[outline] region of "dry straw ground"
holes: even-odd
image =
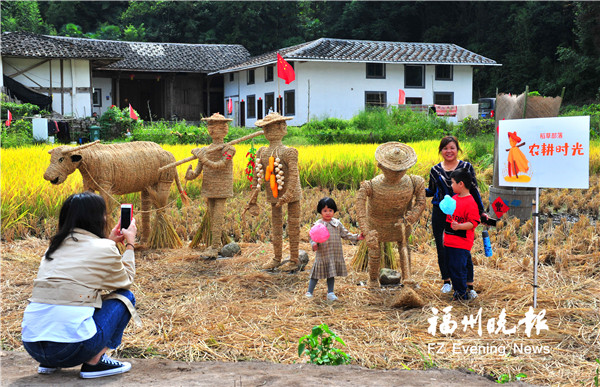
[[[347,344],[345,351],[352,356],[354,364],[375,368],[467,368],[484,375],[526,373],[531,384],[591,385],[598,365],[594,360],[600,356],[600,224],[598,220],[600,179],[593,175],[589,191],[543,190],[541,200],[544,223],[540,230],[540,253],[538,307],[534,313],[544,311],[548,329],[527,336],[523,324],[512,334],[488,334],[487,324],[491,318],[497,324],[502,311],[506,311],[506,329],[514,328],[532,306],[533,224],[509,220],[490,232],[495,253],[491,259],[484,256],[480,237],[474,245],[475,287],[481,296],[467,304],[455,303],[438,291],[441,285],[429,225],[429,208],[413,233],[413,266],[420,294],[427,304],[421,309],[392,308],[398,288],[370,291],[356,284],[367,279],[367,274],[350,271],[349,277],[337,279],[336,292],[341,299],[335,303],[325,301],[325,283],[318,283],[314,300],[305,300],[308,272],[294,275],[260,272],[260,265],[269,258],[271,248],[268,242],[269,219],[264,211],[258,219],[240,219],[238,209],[248,199],[239,194],[228,204],[227,225],[237,240],[259,240],[264,242],[241,242],[242,255],[229,259],[207,261],[199,260],[197,251],[186,248],[174,250],[137,250],[137,280],[134,288],[144,325],[140,330],[129,326],[117,355],[121,357],[159,357],[189,361],[240,361],[253,359],[284,363],[303,362],[297,355],[297,341],[315,325],[326,322]],[[2,292],[1,337],[3,349],[23,350],[20,341],[20,323],[47,240],[27,238],[19,241],[2,242]],[[335,198],[341,211],[338,216],[355,233],[354,191],[310,189],[304,192],[305,199],[302,206],[303,241],[301,247],[308,251],[307,236],[317,200],[328,193]],[[205,206],[197,200],[180,213],[174,209],[171,215],[180,235],[190,237],[199,225]],[[427,332],[433,308],[440,310],[452,305],[451,317],[459,326],[451,335],[440,334],[439,323],[435,336]],[[462,316],[476,315],[480,309],[482,314],[482,335],[474,328],[463,331]],[[346,261],[350,261],[357,246],[345,245]],[[547,214],[558,212],[571,215],[552,219]],[[464,349],[478,353],[463,354]]]

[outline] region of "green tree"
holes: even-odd
[[[600,3],[594,2],[581,2],[575,4],[575,29],[576,43],[571,46],[562,46],[557,49],[558,58],[561,64],[559,82],[566,87],[565,99],[580,103],[600,101]]]
[[[48,26],[44,24],[36,1],[4,1],[0,3],[1,23],[1,32],[10,31],[18,31],[38,33],[45,33],[49,32]]]

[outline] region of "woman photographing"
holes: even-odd
[[[120,345],[124,329],[132,316],[138,318],[134,308],[135,296],[128,290],[132,285],[135,273],[134,243],[137,231],[134,219],[128,229],[120,229],[120,222],[105,237],[106,215],[106,205],[102,197],[89,191],[68,197],[60,210],[58,232],[51,238],[49,247],[42,259],[34,285],[30,303],[25,310],[22,326],[22,337],[24,348],[39,363],[38,374],[52,374],[58,369],[82,365],[80,374],[81,378],[95,378],[127,372],[131,367],[130,363],[113,360],[104,353],[109,349],[115,349]],[[125,243],[126,249],[122,256],[116,245],[119,241]],[[112,291],[106,296],[100,295],[104,291]]]

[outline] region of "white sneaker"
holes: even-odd
[[[452,291],[452,287],[450,283],[444,283],[443,287],[441,288],[441,292],[444,294],[446,294]]]
[[[334,301],[338,300],[338,298],[332,291],[331,293],[327,293],[327,300],[330,301]]]
[[[59,368],[60,367],[55,367],[45,366],[41,364],[38,367],[38,371],[37,369],[38,374],[52,374],[56,372]]]
[[[472,289],[467,292],[468,299],[474,299],[478,297],[478,295],[476,291]]]
[[[309,292],[306,292],[305,297],[308,298],[313,298],[313,294]]]

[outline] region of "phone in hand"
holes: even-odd
[[[126,229],[130,226],[132,218],[132,204],[122,204],[121,207],[121,229]]]

